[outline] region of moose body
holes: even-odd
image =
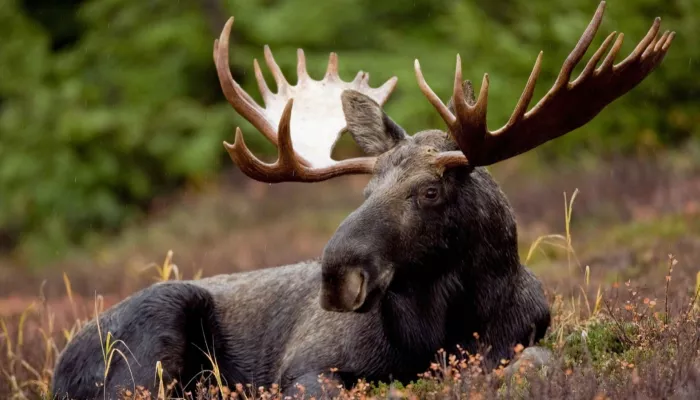
[[[607,105],[642,81],[662,60],[675,34],[667,32],[658,37],[659,18],[629,57],[614,65],[622,36],[609,35],[573,83],[569,81],[601,23],[604,1],[564,65],[552,89],[528,112],[541,62],[541,54],[508,124],[493,133],[486,128],[487,75],[476,99],[470,81],[462,81],[458,56],[453,97],[444,105],[428,86],[416,61],[416,74],[421,90],[445,121],[448,131],[429,130],[409,135],[381,109],[397,82],[394,77],[378,88],[369,87],[367,74],[360,72],[351,83],[338,77],[337,55],[332,52],[325,78],[319,82],[307,76],[303,51],[298,52],[298,85],[289,85],[267,46],[264,57],[277,83],[278,93],[270,92],[257,62],[253,65],[265,106],[261,107],[232,79],[228,63],[228,41],[233,19],[228,21],[214,47],[214,58],[222,89],[229,103],[280,149],[277,162],[266,165],[249,152],[239,129],[234,144],[224,143],[232,159],[247,176],[263,182],[315,182],[347,174],[371,174],[362,205],[342,222],[316,261],[243,273],[216,276],[196,281],[160,283],[140,291],[100,315],[73,338],[61,355],[56,366],[52,390],[57,397],[92,398],[136,385],[153,388],[156,363],[160,360],[166,381],[175,378],[187,389],[203,370],[213,369],[213,358],[226,384],[280,385],[287,394],[299,384],[310,394],[319,394],[318,374],[330,374],[348,386],[360,379],[409,381],[425,370],[437,351],[483,353],[487,370],[513,355],[515,345],[529,346],[542,338],[550,322],[550,312],[540,282],[519,260],[515,216],[503,192],[483,167],[520,154],[584,125]],[[337,161],[329,157],[341,131],[347,131],[368,157]],[[106,377],[102,342],[107,332],[130,349],[118,347],[131,361],[114,356]]]
[[[403,240],[392,233],[399,223],[390,216],[404,196],[396,179],[406,175],[396,168],[417,168],[413,152],[423,150],[425,142],[448,143],[443,132],[416,135],[386,158],[386,173],[380,173],[369,183],[366,202],[346,219],[329,242],[321,260],[248,272],[220,275],[194,281],[160,283],[136,293],[100,316],[100,330],[124,341],[134,355],[128,366],[120,357],[114,359],[106,384],[112,390],[133,387],[132,373],[137,384],[151,387],[156,361],[160,360],[169,377],[185,384],[202,371],[213,368],[205,353],[215,356],[225,381],[267,386],[276,383],[287,392],[298,382],[310,393],[319,393],[318,375],[337,367],[336,376],[349,386],[361,378],[386,381],[393,379],[408,382],[426,369],[439,348],[458,355],[458,346],[475,354],[479,343],[492,347],[485,354],[491,365],[512,356],[515,344],[528,345],[541,339],[550,322],[549,309],[539,282],[518,260],[515,218],[503,194],[486,171],[453,171],[445,201],[451,204],[414,217],[418,223],[409,223]],[[100,394],[104,367],[96,322],[92,323],[76,336],[64,352],[56,368],[55,393],[67,392],[78,398],[92,398]],[[352,307],[343,303],[341,281],[348,276],[343,267],[380,253],[401,261],[391,276],[378,276],[385,267],[379,259],[367,262],[378,267],[369,271],[374,288],[368,288],[364,308],[351,313],[326,310]],[[407,257],[391,254],[392,250]]]
[[[390,292],[392,300],[367,313],[341,313],[322,310],[318,303],[321,275],[320,263],[314,261],[305,263],[244,273],[210,277],[199,281],[159,283],[133,295],[100,316],[101,329],[126,342],[135,356],[126,351],[131,371],[120,357],[115,357],[106,382],[109,398],[113,398],[120,387],[131,390],[135,384],[150,388],[153,393],[155,362],[161,360],[166,373],[166,382],[173,377],[183,384],[196,380],[202,370],[212,370],[212,363],[204,356],[206,351],[216,358],[225,383],[253,383],[255,387],[278,383],[285,393],[296,391],[295,383],[302,385],[309,394],[319,394],[318,374],[331,375],[329,368],[339,368],[335,374],[348,388],[360,378],[388,382],[390,378],[405,382],[416,379],[416,374],[425,370],[439,348],[454,349],[457,342],[468,348],[475,348],[471,331],[490,327],[498,338],[513,338],[511,343],[503,343],[492,351],[506,358],[511,354],[512,343],[530,340],[545,331],[548,321],[548,311],[536,279],[523,269],[523,280],[514,275],[503,281],[513,283],[506,291],[512,293],[497,317],[482,315],[474,309],[456,274],[424,286],[419,297]],[[80,332],[63,354],[57,368],[53,389],[55,394],[69,393],[75,399],[101,398],[104,366],[97,327],[94,322]],[[538,318],[539,328],[533,331],[528,315]]]

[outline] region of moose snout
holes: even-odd
[[[333,272],[328,272],[324,271],[320,297],[320,304],[323,309],[328,311],[343,312],[349,312],[354,311],[361,307],[364,303],[367,295],[367,290],[368,278],[367,273],[361,268],[356,267],[352,268],[344,268],[343,271]]]
[[[324,249],[321,262],[321,275],[320,305],[324,310],[340,312],[355,312],[362,313],[370,311],[378,302],[391,280],[392,273],[386,275],[386,271],[393,271],[392,263],[388,262],[386,247],[392,236],[383,229],[386,225],[377,214],[375,205],[366,201],[362,207],[351,214],[339,227]]]

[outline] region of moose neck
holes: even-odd
[[[454,334],[446,331],[446,319],[453,317],[468,321],[464,329],[479,329],[482,322],[503,302],[498,299],[509,296],[513,289],[511,283],[520,272],[521,266],[517,248],[517,233],[513,212],[501,190],[485,170],[476,170],[469,177],[469,182],[461,185],[460,205],[448,210],[450,221],[455,221],[445,232],[444,245],[428,254],[419,262],[399,266],[381,306],[387,332],[407,346],[417,347],[426,346],[426,352],[436,345],[444,345],[445,338]]]

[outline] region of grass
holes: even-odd
[[[605,302],[605,307],[577,301],[567,301],[558,294],[553,297],[554,320],[549,333],[540,344],[551,349],[555,355],[554,362],[547,368],[536,370],[523,367],[507,378],[501,368],[488,375],[483,373],[480,355],[464,353],[452,355],[440,350],[434,362],[413,382],[405,386],[395,383],[358,381],[354,387],[336,394],[337,399],[391,398],[531,398],[626,398],[634,396],[645,398],[667,398],[680,394],[679,390],[691,388],[696,395],[700,389],[699,356],[700,346],[699,319],[697,296],[699,284],[695,281],[682,307],[674,307],[668,303],[672,294],[671,279],[666,279],[658,284],[664,288],[665,297],[651,299],[641,295],[641,289],[628,282],[613,287],[595,302]],[[215,385],[208,387],[202,384],[186,398],[199,399],[280,399],[284,397],[277,386],[262,388],[240,385],[228,389],[219,373],[215,358],[209,354],[212,369],[202,372],[214,378]],[[122,399],[166,399],[176,386],[178,382],[164,382],[159,363],[153,367],[158,389],[154,394],[138,387],[124,392]],[[46,384],[35,386],[20,383],[13,388],[12,398],[31,398],[39,395]],[[28,363],[21,363],[25,371],[16,370],[11,382],[20,382],[29,370]],[[333,391],[332,381],[322,374],[319,379]],[[109,352],[109,338],[105,350]]]
[[[697,298],[700,291],[700,272],[693,271],[694,280],[673,280],[675,268],[689,269],[691,265],[680,265],[676,257],[668,254],[665,264],[665,275],[652,286],[649,281],[637,286],[632,281],[614,282],[603,289],[604,282],[591,283],[591,266],[583,267],[574,249],[571,227],[574,201],[577,195],[576,191],[570,198],[564,195],[564,233],[537,237],[528,249],[528,262],[541,248],[550,247],[566,262],[573,296],[548,290],[553,316],[551,328],[540,344],[552,350],[555,359],[547,367],[535,369],[522,365],[514,374],[507,376],[502,369],[484,375],[480,354],[448,354],[440,350],[432,364],[410,384],[358,381],[354,387],[337,391],[332,382],[333,370],[319,376],[320,381],[336,392],[334,397],[345,399],[389,398],[626,398],[630,397],[657,398],[682,397],[700,393],[700,305]],[[93,300],[92,315],[81,315],[81,305],[74,297],[71,281],[63,274],[64,289],[70,305],[58,324],[56,314],[40,295],[40,307],[33,303],[17,317],[1,320],[0,392],[10,399],[42,398],[49,388],[53,366],[60,350],[86,322],[104,309],[104,299],[97,295]],[[202,349],[209,359],[212,368],[202,372],[196,388],[187,398],[198,399],[284,399],[278,386],[263,388],[241,385],[228,388],[219,372],[216,357],[206,349]],[[180,383],[163,381],[162,365],[153,365],[157,394],[136,386],[123,392],[122,399],[167,399]],[[108,376],[111,361],[116,355],[128,361],[133,359],[125,343],[100,329],[105,381]],[[184,279],[173,261],[173,251],[168,251],[163,263],[149,265],[156,281]],[[632,224],[607,234],[618,239],[648,237],[659,231],[666,240],[666,231],[653,229],[648,224]],[[668,217],[657,220],[661,226],[668,226]],[[504,360],[503,368],[510,363]]]
[[[588,398],[696,398],[700,390],[700,314],[700,275],[697,262],[700,258],[700,218],[679,207],[643,218],[619,219],[607,225],[590,201],[593,185],[582,181],[584,190],[564,195],[564,214],[560,194],[551,199],[544,195],[561,186],[539,181],[543,191],[537,193],[505,188],[517,210],[529,210],[549,221],[543,229],[525,213],[519,216],[522,258],[543,280],[553,313],[553,322],[541,345],[553,350],[554,361],[544,369],[530,369],[525,362],[513,376],[502,371],[483,375],[480,355],[436,353],[435,361],[409,385],[387,382],[357,382],[355,386],[337,394],[337,398]],[[343,187],[348,181],[312,188],[301,194],[290,186],[255,185],[226,189],[201,201],[186,199],[170,213],[95,251],[95,257],[74,263],[82,268],[60,264],[54,277],[38,283],[40,295],[20,311],[0,315],[0,399],[36,399],[48,390],[58,353],[83,325],[119,298],[154,281],[176,280],[250,268],[255,265],[275,265],[317,255],[336,226],[362,198]],[[216,355],[203,348],[211,365],[201,372],[198,383],[188,399],[276,399],[284,397],[278,386],[264,388],[242,385],[227,386],[218,369]],[[123,399],[169,399],[181,382],[164,381],[162,365],[153,365],[155,393],[134,386],[123,393]],[[135,362],[126,345],[100,328],[105,378],[109,373],[110,360],[119,357]],[[333,369],[318,378],[332,386]],[[165,253],[165,261],[158,263],[145,262]],[[103,295],[83,296],[78,293],[93,293],[96,286]],[[174,255],[166,245],[176,249],[179,267],[173,261]],[[556,210],[556,217],[536,210]],[[615,190],[633,192],[635,188],[622,187]],[[51,300],[63,296],[68,300],[62,303]],[[106,284],[95,285],[98,274]]]

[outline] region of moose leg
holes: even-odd
[[[83,399],[102,398],[105,391],[108,398],[115,398],[122,389],[132,390],[137,386],[142,386],[154,392],[156,365],[159,360],[164,370],[163,379],[165,384],[175,378],[183,386],[203,369],[212,369],[204,353],[208,349],[221,356],[224,351],[220,348],[212,349],[212,338],[220,336],[212,296],[206,290],[185,282],[167,282],[154,285],[135,294],[100,315],[98,324],[94,319],[74,337],[62,353],[56,365],[52,391],[58,400],[69,394],[69,398]],[[111,362],[108,369],[104,366],[111,357]]]

